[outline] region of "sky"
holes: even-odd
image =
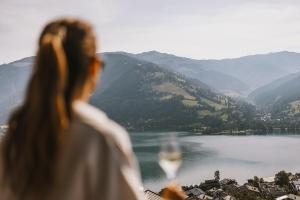
[[[0,0],[0,63],[7,63],[22,58],[34,55],[36,51],[37,39],[44,25],[51,19],[63,16],[70,16],[79,17],[90,21],[94,26],[98,40],[98,52],[117,51],[124,51],[134,53],[138,53],[153,50],[199,59],[216,59],[237,57],[249,55],[287,50],[288,51],[300,52],[300,0],[294,0],[25,0]]]

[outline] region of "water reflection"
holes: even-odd
[[[215,170],[221,170],[221,177],[228,177],[237,179],[241,184],[255,175],[263,177],[271,176],[282,169],[293,172],[300,171],[300,135],[283,135],[253,136],[200,136],[196,134],[186,133],[177,133],[180,142],[182,146],[183,160],[183,165],[179,173],[179,181],[183,184],[198,184],[205,179],[212,178]],[[163,173],[157,163],[157,154],[159,150],[159,138],[165,133],[131,133],[134,146],[134,150],[137,154],[140,164],[143,179],[146,187],[156,190],[162,187],[166,180]]]

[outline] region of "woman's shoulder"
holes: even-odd
[[[110,143],[118,146],[126,154],[130,153],[132,150],[131,143],[129,137],[129,136],[126,130],[118,124],[109,118],[104,112],[97,108],[87,103],[79,101],[76,101],[73,106],[74,111],[77,118],[79,118],[80,123],[82,123],[86,126],[93,130],[97,134],[102,137],[105,137],[108,141]]]

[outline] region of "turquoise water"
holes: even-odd
[[[300,172],[300,135],[279,135],[257,136],[205,136],[189,133],[167,133],[163,132],[157,133],[148,132],[144,133],[130,133],[134,149],[139,161],[143,180],[145,187],[157,191],[166,183],[165,175],[157,163],[158,159],[159,145],[160,138],[167,134],[176,134],[181,145],[183,156],[183,164],[179,172],[178,181],[182,184],[198,184],[205,179],[212,178],[215,170],[220,170],[221,177],[236,178],[240,184],[244,182],[255,175],[262,177],[273,176],[277,171],[284,170],[294,172]]]

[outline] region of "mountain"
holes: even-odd
[[[269,83],[287,75],[298,72],[300,71],[300,53],[296,53],[292,52],[283,51],[280,52],[265,54],[252,55],[239,58],[218,60],[209,60],[201,61],[203,66],[207,69],[215,70],[235,77],[246,83],[252,90],[254,90]]]
[[[8,118],[10,112],[22,101],[27,81],[31,72],[31,67],[33,60],[32,56],[31,58],[26,58],[7,64],[0,65],[0,95],[1,93],[0,102],[0,125],[6,122]]]
[[[231,91],[246,94],[260,87],[286,75],[300,71],[300,53],[289,52],[285,51],[273,53],[246,56],[238,58],[215,60],[198,60],[174,56],[169,54],[161,53],[155,51],[151,51],[135,55],[139,58],[155,63],[184,74],[189,77],[197,78],[207,84],[221,91],[229,92]]]
[[[91,99],[91,103],[102,109],[112,118],[130,130],[182,130],[217,131],[234,128],[245,129],[251,122],[254,108],[247,103],[225,96],[229,92],[233,93],[246,94],[250,91],[247,85],[257,89],[249,95],[249,99],[256,103],[258,107],[284,116],[300,115],[300,69],[300,57],[298,53],[282,52],[249,56],[234,59],[212,60],[196,60],[152,51],[139,54],[132,54],[124,52],[105,53],[101,54],[107,66],[104,71],[98,86]],[[22,101],[27,81],[30,75],[34,57],[29,57],[11,63],[0,65],[0,91],[2,95],[0,99],[0,124],[5,123],[10,112]]]
[[[300,113],[300,72],[291,74],[279,79],[274,81],[267,85],[257,89],[250,94],[249,97],[252,101],[256,103],[259,107],[267,109],[274,113],[281,114],[284,112],[286,115],[292,115]]]
[[[171,71],[156,64],[119,53],[105,53],[101,55],[106,65],[97,88],[91,98],[91,103],[102,109],[112,118],[130,130],[200,130],[205,131],[216,130],[220,130],[227,124],[228,120],[232,118],[231,111],[245,120],[248,111],[244,111],[246,104],[236,102],[214,91],[206,84],[196,79],[188,78],[180,73]],[[2,95],[0,109],[0,124],[5,123],[10,112],[16,106],[22,101],[24,92],[34,58],[32,57],[0,66],[0,91]],[[228,107],[229,103],[231,106],[230,113]]]
[[[272,113],[273,117],[281,118],[282,119],[286,119],[290,117],[300,117],[300,71],[299,73],[295,73],[284,77],[273,82],[252,92],[249,96],[257,105],[258,107],[271,113]]]
[[[202,127],[207,127],[207,120],[212,117],[219,119],[221,122],[227,120],[225,103],[227,98],[212,91],[206,84],[194,79],[189,79],[179,73],[175,73],[165,69],[153,63],[137,59],[127,55],[116,53],[105,53],[103,57],[107,67],[104,70],[100,84],[103,87],[93,95],[91,99],[91,103],[104,110],[109,116],[129,129],[136,130],[191,130]]]
[[[293,73],[278,79],[251,92],[248,97],[251,101],[260,106],[263,107],[267,106],[272,105],[277,102],[280,102],[285,101],[291,97],[292,96],[294,96],[294,93],[298,93],[299,89],[293,88],[300,84],[300,82],[298,83],[300,75],[300,72],[296,73]],[[294,89],[296,90],[291,90]]]
[[[225,73],[214,70],[207,68],[203,65],[203,61],[186,58],[164,53],[162,53],[155,51],[149,51],[151,52],[146,52],[139,54],[133,55],[137,58],[151,62],[155,63],[167,69],[177,72],[181,73],[188,77],[200,80],[210,86],[226,94],[232,93],[236,93],[240,95],[247,94],[249,91],[249,87],[243,82],[237,78]]]

